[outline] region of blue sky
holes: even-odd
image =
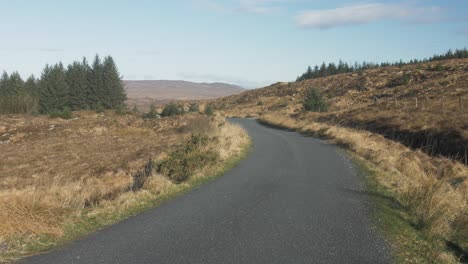
[[[101,55],[112,55],[125,79],[180,79],[203,82],[228,82],[250,87],[259,87],[273,82],[294,80],[309,64],[318,64],[324,61],[391,61],[401,59],[422,58],[451,49],[468,47],[468,1],[450,0],[373,1],[347,0],[188,0],[156,1],[142,0],[62,1],[54,0],[32,1],[18,0],[14,1],[0,0],[0,71],[18,71],[24,76],[32,74],[39,75],[44,65],[61,61],[68,63],[86,56],[91,58],[97,53]]]

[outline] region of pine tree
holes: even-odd
[[[104,58],[102,70],[103,70],[103,87],[102,91],[104,92],[106,99],[103,105],[104,107],[109,108],[115,109],[120,108],[124,105],[126,99],[127,99],[123,83],[121,79],[120,75],[113,59],[110,55]]]
[[[340,58],[338,65],[337,72],[339,73],[343,73],[347,72],[345,68],[345,65],[341,59]]]
[[[328,72],[327,70],[328,75],[333,75],[338,73],[337,70],[337,68],[335,64],[333,63],[329,63],[328,68]]]
[[[20,94],[23,92],[23,88],[24,82],[18,72],[15,72],[10,75],[6,85],[5,94],[10,96],[15,95],[15,96]]]
[[[65,110],[68,106],[69,100],[69,89],[68,85],[66,81],[66,76],[64,68],[61,62],[51,67],[47,65],[43,71],[40,83],[39,100],[41,114],[42,113],[48,114],[54,111],[61,111]]]
[[[322,77],[327,76],[327,67],[324,61],[320,67],[319,72],[319,76]]]
[[[327,111],[327,105],[323,98],[317,89],[312,88],[308,88],[306,96],[303,102],[303,106],[306,111],[319,112],[323,112]]]
[[[8,87],[9,76],[7,72],[3,72],[3,73],[0,79],[0,96],[5,96],[7,95]]]
[[[73,64],[69,65],[66,74],[66,80],[69,87],[69,105],[72,110],[89,109],[88,101],[89,91],[88,93],[89,86],[88,71],[85,64],[78,62],[74,62]]]
[[[31,75],[26,81],[24,84],[24,91],[30,95],[34,97],[36,97],[39,95],[38,86],[38,82],[34,75]]]
[[[101,61],[98,55],[96,55],[91,69],[89,72],[89,77],[90,87],[88,96],[88,100],[89,104],[92,109],[102,109],[106,100],[105,96],[106,96],[103,90],[102,80],[103,80],[102,74],[103,70]]]
[[[314,67],[313,73],[314,71],[314,78],[319,77],[319,67],[320,66],[316,65]]]
[[[308,66],[305,77],[305,79],[309,79],[313,78],[313,74],[311,66]]]

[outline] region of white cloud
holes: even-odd
[[[437,7],[422,7],[403,4],[367,3],[322,10],[314,10],[304,11],[295,17],[296,24],[300,27],[305,28],[327,29],[341,26],[365,24],[381,20],[390,19],[398,20],[413,23],[427,23],[436,21],[442,19],[441,12],[441,8]]]

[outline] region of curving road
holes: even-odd
[[[351,163],[337,152],[337,148],[321,141],[290,132],[260,126],[255,120],[233,119],[246,128],[253,140],[253,151],[238,166],[221,177],[151,210],[112,226],[56,251],[26,259],[24,263],[208,263],[370,263],[388,263],[387,246],[372,227],[367,215],[365,190],[361,186]]]

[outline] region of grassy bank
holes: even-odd
[[[452,251],[446,245],[443,240],[430,239],[420,232],[414,225],[414,219],[408,211],[399,202],[396,194],[381,184],[376,179],[378,174],[384,174],[386,173],[370,162],[352,153],[348,156],[350,156],[358,168],[361,178],[366,185],[368,194],[366,198],[371,202],[371,215],[373,222],[392,248],[392,255],[395,263],[413,263],[422,264],[431,263],[435,264],[440,263],[458,263]]]
[[[58,204],[46,203],[50,200],[44,198],[65,192],[71,195],[73,191],[85,192],[94,192],[90,185],[78,185],[83,182],[69,182],[65,185],[59,186],[47,185],[48,188],[42,187],[43,190],[30,193],[27,189],[22,191],[21,195],[16,195],[20,190],[8,190],[2,192],[2,200],[9,201],[7,210],[11,214],[1,214],[2,223],[0,228],[3,232],[0,241],[0,262],[6,262],[37,253],[46,251],[96,231],[101,228],[118,222],[131,216],[158,205],[165,201],[183,193],[223,173],[237,164],[242,158],[246,156],[250,145],[250,141],[246,133],[240,126],[231,124],[217,118],[212,118],[208,128],[198,128],[191,132],[202,133],[204,137],[209,137],[211,140],[196,150],[199,154],[208,151],[216,154],[216,159],[190,172],[189,177],[181,182],[176,182],[166,175],[160,173],[159,164],[168,159],[178,148],[172,149],[169,153],[159,155],[154,158],[154,165],[147,173],[139,188],[135,189],[135,169],[120,181],[118,177],[111,178],[107,181],[99,179],[99,188],[117,184],[123,186],[118,193],[108,196],[103,196],[89,204],[81,204],[75,207],[63,206],[65,203]],[[179,149],[189,144],[189,139],[184,139],[186,143],[179,145]],[[28,232],[29,228],[36,232]]]
[[[463,253],[461,249],[467,246],[468,231],[467,218],[468,183],[466,179],[468,168],[457,162],[443,158],[430,157],[419,151],[412,150],[398,143],[369,132],[295,119],[285,115],[265,115],[260,122],[278,127],[284,128],[319,137],[326,138],[346,148],[357,157],[370,176],[367,177],[371,193],[378,194],[373,196],[376,206],[375,216],[379,225],[392,245],[398,263],[457,263]],[[459,246],[459,250],[453,249]]]

